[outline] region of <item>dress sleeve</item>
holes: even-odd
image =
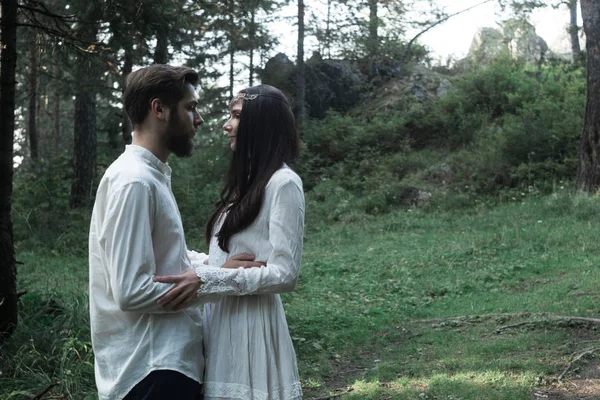
[[[198,292],[199,297],[215,293],[219,293],[223,295],[239,295],[289,292],[294,289],[299,277],[303,245],[305,202],[301,184],[290,178],[277,188],[272,198],[269,220],[269,240],[273,249],[267,261],[266,266],[252,268],[224,269],[212,266],[196,268],[196,273],[203,283]]]
[[[132,182],[119,189],[108,199],[107,217],[103,224],[100,241],[107,260],[110,277],[110,286],[118,306],[122,311],[133,311],[145,313],[164,313],[162,306],[157,303],[158,298],[168,292],[172,285],[163,283],[153,282],[153,276],[156,271],[156,264],[153,250],[152,235],[154,216],[154,202],[149,188],[144,182]]]

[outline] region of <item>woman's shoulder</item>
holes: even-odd
[[[285,165],[275,172],[270,179],[267,187],[280,187],[292,183],[296,184],[300,188],[302,189],[302,181],[298,174],[294,171],[289,167],[289,166]]]

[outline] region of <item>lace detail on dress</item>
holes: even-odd
[[[195,269],[197,275],[203,283],[198,291],[198,295],[205,294],[236,294],[240,295],[246,293],[246,283],[242,271],[238,269],[225,269],[213,267],[199,267]]]
[[[230,383],[204,381],[204,397],[209,400],[221,398],[247,400],[302,400],[302,393],[301,384],[297,382],[291,385],[282,388],[270,389],[268,393],[259,390],[253,389],[246,385]]]

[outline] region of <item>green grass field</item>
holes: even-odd
[[[378,217],[358,216],[351,222],[326,223],[309,209],[301,283],[293,293],[284,296],[288,321],[298,355],[306,398],[375,399],[423,399],[456,400],[497,399],[520,400],[546,396],[550,387],[568,392],[568,379],[576,379],[594,362],[587,356],[573,363],[562,384],[555,380],[575,356],[599,343],[596,323],[564,317],[599,317],[600,255],[600,199],[560,195],[445,212],[434,207],[424,210],[405,210]],[[53,385],[41,398],[94,399],[93,360],[89,338],[87,306],[87,258],[18,247],[20,290],[28,290],[21,300],[21,323],[15,335],[0,348],[0,399],[28,400]]]

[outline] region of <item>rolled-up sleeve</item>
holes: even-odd
[[[156,301],[171,288],[171,284],[153,282],[153,277],[156,271],[156,265],[153,248],[152,235],[154,216],[154,201],[149,187],[142,182],[135,181],[127,184],[114,193],[108,200],[108,212],[102,228],[100,242],[105,254],[109,270],[110,286],[117,304],[122,311],[132,311],[148,313],[165,313],[161,306]]]
[[[251,268],[225,269],[212,266],[196,268],[196,272],[203,284],[197,293],[199,297],[215,293],[219,293],[223,295],[242,295],[253,294],[282,293],[292,291],[295,287],[299,278],[303,244],[305,203],[301,182],[290,179],[278,185],[272,198],[269,220],[269,240],[272,247],[272,251],[266,262],[266,266]]]

